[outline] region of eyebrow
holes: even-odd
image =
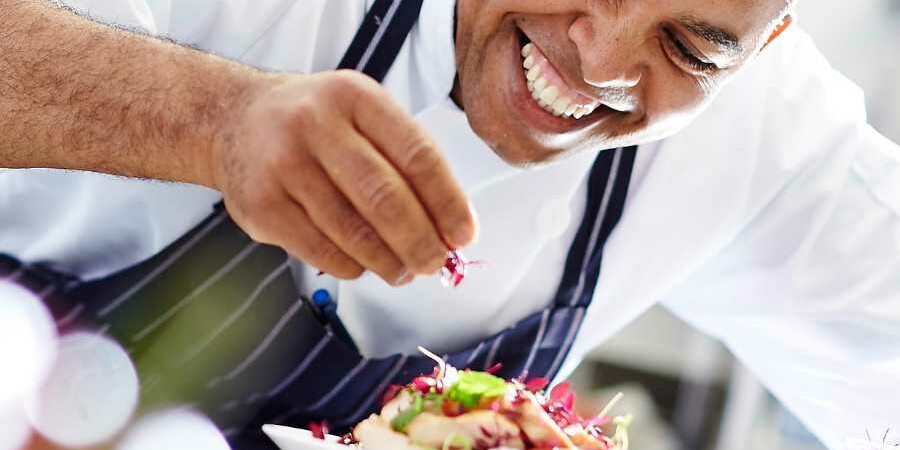
[[[678,20],[679,23],[697,36],[720,47],[733,56],[740,55],[744,50],[740,42],[739,38],[730,32],[692,17],[684,17]]]

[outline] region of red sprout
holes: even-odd
[[[503,367],[502,363],[498,362],[486,370],[484,371],[490,374],[495,374],[500,371]]]
[[[309,423],[308,428],[311,433],[315,438],[324,440],[329,431],[329,425],[327,421],[323,420],[324,421],[318,422],[313,421]]]
[[[419,376],[414,379],[412,383],[412,387],[417,391],[423,394],[430,392],[431,388],[436,386],[436,380],[433,378],[425,376]]]
[[[527,380],[524,385],[524,389],[531,392],[536,393],[546,388],[549,384],[550,380],[546,378],[542,377],[536,377]]]
[[[571,412],[574,406],[574,402],[575,398],[574,394],[571,390],[571,385],[568,381],[557,385],[551,389],[550,396],[550,403],[556,404],[568,412]]]
[[[468,266],[481,264],[481,262],[475,261],[469,261],[459,250],[452,250],[448,252],[445,263],[440,272],[442,284],[446,287],[456,287],[462,282],[466,275]]]

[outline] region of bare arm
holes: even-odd
[[[235,63],[151,38],[97,24],[39,0],[0,0],[0,78],[0,167],[25,168],[40,167],[88,170],[113,174],[213,185],[199,164],[215,138],[216,128],[245,98],[252,78],[262,75]]]
[[[410,282],[415,274],[431,274],[441,267],[446,248],[467,245],[475,236],[475,224],[464,195],[431,138],[373,80],[351,72],[329,72],[312,75],[269,75],[211,55],[92,22],[42,0],[0,0],[0,168],[62,168],[201,184],[221,191],[232,217],[256,240],[282,246],[301,259],[339,277],[354,278],[368,268],[392,284]]]

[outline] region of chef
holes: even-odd
[[[870,429],[900,423],[894,385],[900,374],[900,166],[897,147],[867,125],[860,91],[832,70],[794,21],[789,1],[608,2],[513,0],[497,1],[171,0],[67,0],[77,15],[46,3],[0,0],[5,36],[0,45],[5,83],[0,88],[0,166],[23,170],[0,171],[0,250],[6,280],[44,280],[42,292],[60,327],[94,326],[120,340],[137,360],[146,390],[170,378],[190,379],[187,399],[215,418],[238,449],[257,445],[259,423],[303,424],[323,418],[346,427],[372,409],[385,386],[429,369],[414,353],[421,344],[464,368],[502,364],[507,376],[526,373],[562,378],[592,349],[657,302],[721,340],[832,449]],[[446,290],[435,277],[449,250],[460,249],[477,261],[459,287]]]

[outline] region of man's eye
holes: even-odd
[[[697,56],[692,49],[679,38],[670,29],[665,29],[667,45],[671,49],[670,53],[675,53],[674,57],[679,59],[683,63],[690,67],[693,71],[704,73],[715,71],[719,67],[715,64],[710,62],[704,61]]]

